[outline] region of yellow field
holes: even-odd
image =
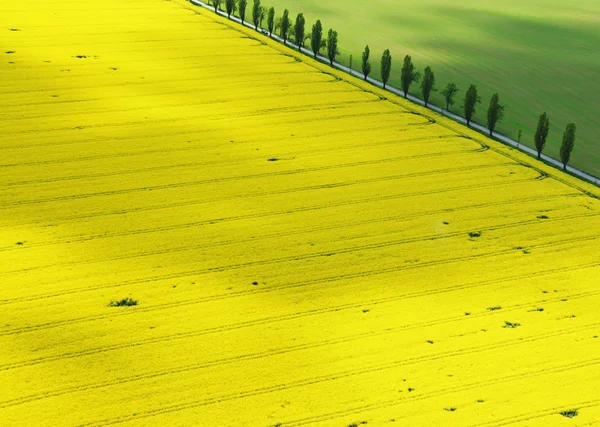
[[[0,426],[395,426],[578,426],[600,424],[600,202],[597,190],[449,121],[314,62],[182,0],[57,1],[3,2],[0,8],[2,114],[0,118]],[[138,300],[138,306],[112,307],[109,303],[126,298]]]

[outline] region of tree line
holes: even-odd
[[[267,19],[267,29],[269,36],[278,31],[285,45],[292,37],[300,52],[308,39],[315,60],[323,48],[332,67],[338,54],[338,32],[330,28],[325,37],[321,21],[317,20],[308,34],[306,30],[306,23],[303,13],[299,13],[293,22],[289,15],[289,10],[285,9],[281,17],[276,17],[274,6],[268,9],[261,5],[261,0],[253,0],[252,13],[252,20],[255,30],[262,29],[263,19]],[[425,67],[423,74],[416,70],[410,55],[406,55],[402,65],[400,81],[404,97],[407,98],[411,85],[420,81],[420,88],[425,106],[429,104],[431,93],[437,90],[435,86],[435,75],[430,66]],[[466,90],[461,107],[468,126],[476,112],[477,105],[482,103],[476,85],[472,84]],[[487,126],[491,137],[497,125],[504,117],[505,106],[501,104],[498,93],[493,93],[487,111]],[[567,166],[574,148],[576,125],[570,122],[565,129],[559,153],[564,170]],[[224,2],[228,19],[237,12],[242,23],[244,23],[248,4],[247,0],[211,0],[216,14]],[[548,116],[545,111],[539,118],[534,140],[538,160],[541,155],[545,147],[550,125]],[[385,90],[391,74],[392,60],[390,49],[385,49],[381,58],[381,81]],[[449,82],[441,92],[449,113],[459,89],[454,82]],[[362,53],[362,73],[366,82],[372,70],[369,45],[367,45]],[[519,143],[521,131],[519,130]]]

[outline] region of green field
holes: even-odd
[[[491,94],[498,92],[502,103],[506,106],[506,116],[497,131],[516,139],[518,129],[524,130],[521,141],[533,147],[533,136],[539,115],[546,110],[552,122],[545,153],[557,158],[565,125],[571,121],[577,123],[577,141],[570,165],[600,177],[600,147],[597,134],[600,123],[600,55],[597,50],[600,45],[600,3],[596,0],[581,0],[574,3],[567,0],[506,0],[502,2],[462,0],[451,2],[440,0],[332,0],[326,3],[316,0],[263,0],[263,5],[275,7],[277,17],[288,7],[293,20],[298,12],[304,12],[308,28],[318,19],[322,21],[325,32],[332,27],[338,31],[342,63],[348,64],[349,55],[353,54],[353,68],[360,69],[360,57],[365,44],[369,44],[372,53],[373,77],[380,78],[379,63],[383,49],[390,48],[393,58],[391,84],[398,87],[402,58],[409,53],[419,70],[430,64],[436,75],[439,90],[449,81],[455,81],[461,89],[453,110],[459,113],[464,92],[470,83],[476,84],[482,97],[475,120],[485,125],[485,115]],[[441,94],[437,93],[432,97],[434,104],[443,105]],[[415,84],[410,93],[420,95],[419,87]],[[251,19],[251,1],[246,15]]]

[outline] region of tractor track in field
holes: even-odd
[[[412,193],[408,194],[404,193],[372,197],[329,203],[322,205],[307,206],[268,212],[237,215],[229,217],[216,218],[204,220],[208,224],[212,224],[230,221],[235,221],[247,219],[253,219],[284,215],[321,210],[336,207],[350,206],[368,203],[392,200],[407,197],[430,195],[427,193]],[[54,218],[54,223],[110,216],[116,216],[159,210],[201,205],[205,203],[194,200],[187,200],[185,201],[173,202],[165,204],[155,205],[109,211],[95,212],[66,216],[59,218]],[[545,197],[588,197],[578,191],[573,193],[549,194]],[[460,191],[472,188],[469,185],[447,189],[443,192]],[[41,223],[39,221],[24,221],[13,225],[28,225]],[[493,184],[485,186],[477,186],[477,188],[488,188],[501,187],[507,184]],[[523,180],[522,183],[536,183],[540,180]],[[480,206],[491,206],[496,202],[489,202]],[[524,199],[529,201],[529,197]],[[433,194],[439,194],[439,191]]]
[[[483,259],[501,255],[513,254],[517,252],[514,248],[477,254],[406,265],[391,267],[327,277],[306,281],[270,286],[264,290],[234,292],[207,296],[146,307],[141,307],[134,311],[117,313],[107,313],[24,327],[0,331],[0,336],[6,336],[41,330],[45,330],[66,325],[83,323],[142,312],[150,312],[199,304],[211,301],[221,301],[254,292],[264,293],[273,292],[322,283],[394,272],[412,270],[468,260]],[[99,289],[105,289],[120,286],[126,283],[147,283],[179,276],[200,275],[208,272],[223,271],[223,268],[210,268],[202,270],[197,270],[164,276],[148,277],[144,279],[105,286],[91,286],[78,291],[71,290],[50,295],[39,295],[26,298],[0,301],[0,304],[4,305],[17,302],[37,300],[51,298]],[[554,247],[569,243],[579,243],[597,239],[599,235],[594,235],[529,246],[533,249]],[[232,266],[226,266],[225,271],[234,268],[242,268],[249,265],[259,265],[270,264],[272,260],[246,263]],[[312,255],[304,257],[289,257],[276,262],[283,262],[291,260],[313,258],[324,254]],[[600,261],[582,264],[586,267],[595,267],[600,265]],[[340,311],[340,307],[329,307],[324,311]],[[496,283],[506,281],[506,279],[490,281]],[[591,292],[584,295],[595,295],[597,291]],[[403,296],[399,298],[394,297],[392,301],[407,297]],[[378,303],[370,301],[369,305]],[[372,245],[378,248],[383,246]],[[302,317],[307,316],[303,312]],[[348,253],[354,250],[347,250]],[[463,289],[461,286],[456,289]],[[4,370],[1,365],[0,370]]]
[[[20,119],[28,118],[44,118],[55,117],[54,113],[36,116],[29,114],[32,106],[75,104],[81,105],[86,103],[97,104],[99,100],[103,102],[110,101],[137,100],[147,98],[151,98],[164,95],[165,89],[159,88],[156,92],[147,91],[143,94],[133,95],[111,96],[92,98],[64,99],[58,98],[44,102],[26,103],[11,103],[11,107],[26,107],[20,110],[13,108],[11,112]],[[236,96],[228,98],[219,98],[215,97],[210,101],[207,100],[204,104],[211,105],[222,102],[252,101],[267,89],[272,89],[272,86],[256,86],[256,91],[244,90],[244,97],[240,96]],[[331,90],[320,90],[319,94],[333,94],[360,93],[357,88],[349,85],[345,88],[337,87],[333,84]],[[208,95],[209,93],[204,86],[196,86],[189,83],[192,81],[186,81],[187,85],[185,90],[177,90],[169,89],[167,94],[172,95],[187,94],[192,90],[202,90],[204,94]],[[267,98],[263,97],[266,100],[277,100],[295,95],[301,95],[306,93],[306,87],[299,91],[287,91],[275,92]],[[97,107],[95,108],[86,108],[86,112],[108,112],[121,111],[120,109],[112,107]],[[135,111],[144,110],[144,107],[128,108],[127,111]],[[62,89],[57,90],[47,90],[43,92],[55,92],[60,91],[64,97]],[[219,91],[213,91],[210,95],[218,95]],[[10,117],[11,121],[16,121],[15,117]],[[5,115],[5,121],[9,118]],[[311,82],[306,82],[303,84],[308,84]]]
[[[353,118],[378,117],[384,116],[397,117],[402,115],[420,117],[420,121],[412,123],[403,123],[402,126],[421,126],[435,123],[411,112],[385,111],[361,112],[352,113],[341,111],[349,107],[354,107],[360,104],[382,104],[382,99],[368,101],[363,100],[338,104],[332,107],[318,108],[328,104],[305,105],[301,108],[294,109],[290,108],[276,116],[294,115],[294,117],[285,118],[281,121],[271,122],[274,126],[299,123],[308,124],[322,121],[323,117],[308,118],[300,120],[296,117],[299,113],[331,111],[337,113],[325,118],[330,122],[337,120],[352,120]],[[44,133],[64,133],[65,131],[95,129],[101,129],[136,125],[161,124],[193,122],[197,118],[196,114],[185,117],[181,116],[176,118],[164,119],[153,118],[149,123],[149,119],[115,123],[80,123],[75,127],[71,126],[45,129]],[[250,119],[258,117],[264,118],[265,115],[277,113],[277,108],[259,110],[248,110],[248,114],[240,115],[239,111],[228,113],[220,113],[212,118],[213,123],[220,121],[231,121],[232,113],[236,120],[245,119]],[[37,130],[27,130],[20,132],[10,131],[12,135],[18,135],[37,134]],[[159,114],[158,109],[154,108],[153,112]],[[147,110],[149,115],[153,113]],[[113,114],[119,114],[116,110]]]
[[[240,82],[232,81],[228,87],[241,89],[257,82],[265,82],[260,87],[268,87],[269,80],[273,80],[273,76],[286,75],[299,75],[298,81],[294,82],[294,85],[321,83],[334,83],[339,80],[329,77],[329,80],[300,80],[301,76],[321,76],[326,75],[319,71],[306,72],[304,71],[271,71],[265,70],[260,74],[253,77],[243,74],[239,74]],[[64,86],[58,85],[64,80],[72,80],[77,76],[77,67],[65,69],[59,75],[55,76],[54,85],[52,88],[44,87],[20,91],[16,90],[2,90],[0,85],[0,95],[17,95],[45,93],[53,93],[56,91],[79,92],[79,91],[89,89],[89,85],[84,84]],[[162,84],[173,84],[173,79],[154,79],[148,82],[137,73],[128,73],[119,69],[124,76],[119,76],[132,79],[132,81],[126,81],[121,83],[103,84],[95,85],[94,88],[102,89],[128,87],[128,88],[142,86],[156,87]],[[165,67],[160,69],[167,73],[172,70],[194,71],[198,66],[185,69],[180,67]],[[100,73],[85,73],[90,78],[99,78],[105,76],[107,72],[104,71]],[[289,61],[281,64],[282,65],[288,64],[293,65],[296,61]],[[16,84],[10,84],[7,88],[13,89]],[[191,82],[202,81],[195,79],[190,79]],[[290,83],[278,85],[285,87]],[[73,67],[70,65],[64,64],[65,67]],[[190,58],[174,58],[184,60]],[[14,82],[18,84],[18,77]],[[271,87],[278,87],[276,83]]]
[[[200,245],[183,246],[176,248],[171,248],[134,254],[109,257],[104,256],[100,259],[69,261],[15,270],[0,272],[0,277],[4,277],[43,270],[50,268],[63,267],[71,265],[86,265],[151,256],[182,252],[204,248],[212,248],[237,244],[255,242],[254,237]],[[338,254],[380,248],[424,241],[430,241],[448,239],[465,236],[471,228],[458,231],[448,232],[441,235],[439,233],[396,240],[380,243],[352,247],[350,250],[342,250],[324,251],[320,253],[297,256],[294,260],[306,259],[315,257],[336,255]],[[528,219],[502,224],[496,224],[492,226],[478,227],[481,232],[486,232],[511,229],[523,226],[529,226],[541,223],[539,219]],[[154,228],[145,230],[89,236],[69,240],[69,243],[116,237],[167,231]],[[599,213],[582,213],[544,219],[544,224],[553,223],[558,224],[563,221],[600,217]],[[304,229],[290,232],[278,233],[260,237],[261,239],[270,238],[279,238],[308,233],[309,230]],[[311,227],[310,232],[319,232],[342,228],[348,229],[352,224],[341,224],[334,226]],[[44,247],[64,243],[64,239],[38,244],[34,247]],[[378,219],[374,221],[370,220],[357,222],[361,225],[385,222],[390,220]],[[166,230],[191,228],[183,225],[175,227],[170,227]],[[20,250],[12,245],[9,250]],[[398,218],[393,218],[392,221],[398,221]],[[279,262],[276,258],[272,262]]]
[[[100,145],[109,142],[137,142],[140,140],[154,140],[158,138],[169,136],[181,136],[183,140],[191,137],[195,137],[198,142],[198,131],[179,131],[171,130],[167,132],[154,133],[147,135],[137,135],[134,137],[119,137],[104,135],[72,141],[66,140],[47,142],[35,144],[15,145],[11,146],[6,144],[0,147],[0,151],[5,150],[13,150],[32,149],[43,147],[68,147],[72,145],[85,144]],[[383,124],[379,126],[374,126],[361,130],[354,131],[353,134],[359,134],[385,130],[401,133],[414,132],[414,128],[404,128],[404,126],[398,125]],[[299,140],[324,137],[331,135],[347,134],[347,129],[331,130],[317,132],[309,135],[299,136],[295,138]],[[273,142],[281,139],[281,135],[277,136],[267,136],[259,138],[238,140],[237,143]],[[213,143],[209,146],[196,147],[192,149],[210,150],[211,149],[229,146],[231,141],[219,143]],[[167,152],[171,150],[176,152],[183,149],[175,147],[167,149],[147,151],[148,152]],[[439,138],[446,136],[450,137],[463,138],[462,136],[452,132],[453,133],[441,136]],[[250,126],[245,129],[252,130],[257,130],[261,128],[261,125]],[[281,134],[289,135],[289,128],[285,127]],[[364,143],[353,147],[368,147],[370,143]],[[433,134],[423,136],[423,138],[434,138],[438,136]],[[122,154],[118,153],[105,156],[116,157]],[[318,122],[318,119],[312,119],[307,122],[310,123]],[[75,158],[75,160],[88,158],[88,156]],[[7,164],[0,167],[7,167],[12,166],[12,164]],[[430,125],[426,123],[422,125],[426,128]],[[208,127],[199,131],[209,131]],[[333,149],[323,149],[327,151],[334,150]],[[345,146],[340,147],[342,150]]]
[[[126,422],[203,406],[301,387],[392,369],[422,362],[423,360],[405,360],[392,362],[388,364],[347,371],[336,372],[329,375],[316,377],[249,390],[208,398],[179,403],[133,414],[81,424],[76,427],[96,427],[119,424]],[[407,401],[422,400],[454,393],[533,377],[559,373],[583,368],[594,367],[600,364],[600,358],[593,358],[582,362],[567,364],[547,369],[503,376],[430,392],[421,393],[413,397],[403,397],[347,409],[297,420],[285,422],[285,426],[299,426],[327,420],[350,414],[360,413],[369,410],[398,405]],[[474,353],[473,349],[463,349],[454,353],[428,357],[428,361]],[[542,338],[535,337],[528,339],[524,339],[517,343],[537,341]],[[490,345],[485,351],[499,349],[501,345]],[[501,344],[508,346],[516,343],[508,341]],[[599,403],[600,399],[589,402]]]
[[[77,175],[9,182],[3,185],[9,187],[45,184],[59,182],[85,180],[100,178],[120,176],[133,174],[184,168],[197,168],[203,166],[245,165],[248,161],[248,156],[244,157],[230,158],[222,160],[199,161],[140,168],[110,172],[104,172],[81,175]],[[380,159],[349,162],[309,168],[302,168],[285,171],[268,172],[257,174],[217,178],[210,180],[204,180],[204,182],[223,182],[227,180],[248,179],[291,174],[290,175],[350,167],[378,164],[405,160],[462,154],[468,154],[481,151],[481,149],[460,149],[449,151],[435,151],[428,153],[390,157]],[[44,161],[26,165],[35,166],[41,164],[59,164],[72,163],[68,161]],[[397,143],[393,141],[384,141],[377,145],[406,144],[414,143],[414,141]],[[105,156],[94,156],[84,161],[98,160]],[[264,155],[255,155],[256,161],[264,161]],[[330,150],[315,150],[315,153],[321,154]],[[425,138],[419,142],[437,142],[429,141]],[[295,156],[302,154],[294,152]],[[141,155],[136,153],[130,156]],[[77,159],[72,162],[82,161]]]
[[[213,160],[197,162],[190,162],[132,169],[113,172],[104,172],[80,175],[61,176],[50,179],[33,179],[8,182],[3,185],[7,186],[26,185],[39,183],[56,182],[74,179],[84,179],[118,175],[122,173],[131,173],[169,169],[176,167],[183,167],[217,165],[237,165],[244,164],[250,160],[265,160],[265,154],[253,154],[253,156],[247,155],[231,157],[226,160]],[[182,153],[212,151],[229,146],[231,142],[215,146],[186,146],[170,149],[158,149],[129,152],[120,152],[116,154],[100,154],[89,156],[35,161],[0,165],[0,168],[14,168],[47,165],[69,164],[90,161],[128,157],[145,156],[152,154]],[[438,143],[441,138],[428,136],[401,140],[393,139],[364,144],[358,144],[332,148],[316,148],[308,150],[286,151],[278,148],[276,153],[294,157],[319,155],[368,148],[374,148],[388,145],[401,147],[405,145],[420,143],[431,144]],[[478,152],[480,149],[456,151],[459,153]],[[237,144],[251,144],[246,141],[238,141]],[[439,152],[432,151],[431,153],[422,153],[434,155]],[[322,167],[333,167],[336,165],[330,165]],[[349,163],[338,163],[342,165]],[[403,158],[410,158],[409,155]]]
[[[412,174],[396,175],[339,182],[265,191],[257,191],[245,194],[235,194],[227,196],[216,197],[204,200],[196,203],[202,204],[230,200],[287,194],[310,191],[347,187],[351,186],[402,180],[423,176],[429,176],[444,172],[433,171],[435,172],[421,172]],[[4,204],[0,210],[20,206],[76,200],[141,193],[150,191],[185,188],[205,185],[213,180],[195,180],[182,182],[114,190],[99,191],[91,193],[75,194],[28,200],[22,200],[8,204]],[[405,196],[416,195],[433,194],[454,189],[471,188],[476,187],[473,185],[459,187],[409,193]],[[465,170],[482,169],[505,166],[515,166],[511,163],[503,164],[493,164],[473,166]],[[499,183],[493,183],[488,186],[513,184],[542,178],[525,178]],[[427,154],[418,155],[412,158],[429,158],[434,156]],[[478,185],[479,188],[489,185]],[[457,154],[453,152],[446,154]]]
[[[414,396],[397,398],[375,403],[357,406],[343,410],[284,422],[280,426],[302,426],[342,417],[347,415],[364,413],[365,411],[400,405],[406,402],[424,400],[450,394],[490,386],[494,386],[503,383],[552,374],[567,372],[576,369],[595,367],[600,364],[600,358],[593,358],[585,361],[557,366],[552,368],[493,378],[453,387],[419,394]],[[552,413],[556,415],[564,407],[554,408],[523,416],[519,416],[487,423],[472,426],[498,426],[511,424],[517,421],[539,418],[539,414],[548,415]],[[81,426],[99,426],[123,423],[134,417],[126,420],[117,419],[108,421],[103,420],[94,424],[90,423]],[[591,407],[600,405],[600,399],[581,402],[581,406],[576,407]]]
[[[357,99],[349,101],[340,100],[335,102],[327,101],[310,104],[302,104],[286,107],[264,107],[258,110],[256,104],[252,103],[236,105],[237,109],[231,110],[230,101],[216,101],[206,104],[200,101],[196,104],[188,102],[160,107],[136,107],[128,108],[127,111],[142,111],[149,116],[154,115],[164,116],[171,109],[175,110],[192,107],[196,110],[203,105],[222,106],[222,110],[212,110],[202,112],[202,117],[213,121],[224,120],[231,121],[234,116],[236,120],[274,115],[278,118],[301,113],[332,112],[339,110],[353,109],[366,104],[378,104],[386,102],[372,94],[367,95],[373,95],[373,99]],[[393,111],[356,112],[356,115],[367,116],[393,116],[412,115],[421,117],[424,124],[429,119],[410,111]],[[88,124],[83,123],[79,126],[86,129],[92,128],[113,127],[127,126],[131,124],[146,123],[141,119],[131,122],[108,122]],[[175,122],[197,119],[199,113],[188,113],[188,116],[179,115],[175,118],[153,118],[151,124]],[[84,110],[60,115],[61,120],[68,118],[72,119],[85,118],[89,116],[98,116],[98,112]],[[38,133],[37,129],[28,127],[21,130],[10,129],[10,134],[15,135],[24,135]],[[38,122],[40,118],[33,116],[27,116],[10,122]],[[119,109],[109,109],[101,113],[105,115],[110,116],[122,114],[123,110]],[[50,128],[45,131],[62,131],[74,129],[71,127]],[[337,116],[342,120],[352,115],[343,114]],[[295,118],[288,123],[305,122]],[[314,121],[322,121],[322,117],[315,117]],[[328,121],[336,117],[324,116]],[[56,118],[56,113],[45,117]],[[357,90],[348,93],[361,94]],[[263,104],[269,105],[269,101]],[[276,124],[281,122],[272,122]]]
[[[314,349],[328,346],[348,343],[395,333],[464,320],[464,316],[456,316],[456,317],[427,322],[426,324],[412,324],[388,328],[374,332],[370,332],[351,335],[346,337],[276,348],[272,350],[251,353],[194,364],[190,364],[99,382],[95,382],[46,391],[0,402],[0,409],[23,404],[42,399],[126,384],[174,374],[178,374],[252,360],[257,360],[289,353]],[[518,345],[569,334],[591,330],[600,324],[592,324],[583,326],[568,328],[526,338],[513,339],[465,349],[440,352],[424,356],[413,357],[382,366],[366,369],[370,372],[375,369],[403,366],[411,364],[428,362],[448,357],[455,357],[467,354],[493,350],[503,346]],[[504,311],[516,311],[526,304],[508,308]],[[477,314],[473,314],[473,317],[489,316],[491,312]],[[600,358],[594,360],[594,364],[600,363]],[[51,359],[54,361],[63,359]]]
[[[251,93],[245,97],[239,96],[240,97],[222,98],[214,97],[209,100],[207,95],[202,101],[195,105],[188,102],[184,103],[173,103],[169,104],[165,102],[160,108],[165,110],[170,108],[193,107],[207,106],[210,107],[219,106],[224,104],[250,102],[256,100],[256,94]],[[100,114],[108,114],[121,112],[121,109],[112,107],[102,107],[86,108],[84,104],[80,110],[60,117],[76,116],[75,117]],[[22,111],[12,115],[14,117],[5,117],[6,120],[10,119],[11,122],[17,122],[27,120],[56,118],[56,113],[52,112],[44,114],[23,114]],[[338,90],[320,91],[318,95],[324,95],[365,94],[352,86],[345,90]],[[275,103],[290,96],[305,95],[301,93],[295,93],[279,92],[279,94],[261,98],[268,104],[272,101]],[[145,95],[125,96],[118,98],[121,101],[156,97],[157,93],[149,93]],[[153,110],[145,106],[128,107],[126,112],[139,112]],[[169,91],[169,95],[180,93],[189,93],[190,87],[187,91]],[[80,104],[86,101],[77,100],[76,103]],[[370,102],[365,99],[364,102]],[[331,103],[331,105],[340,105]]]
[[[159,370],[119,379],[96,382],[24,396],[0,402],[0,409],[25,403],[36,400],[82,391],[101,388],[173,374],[215,367],[238,362],[261,359],[288,353],[313,349],[332,345],[343,344],[390,334],[463,321],[465,316],[459,315],[429,321],[386,328],[372,332],[359,333],[340,338],[329,339],[303,344],[299,344],[246,354],[200,363],[183,365],[179,367]],[[211,328],[203,330],[148,339],[130,343],[89,349],[76,352],[44,357],[0,366],[0,371],[19,368],[106,352],[182,339],[187,339],[209,334],[235,330],[276,322],[295,320],[304,317],[364,307],[366,303],[370,306],[392,302],[402,299],[418,298],[422,296],[456,291],[456,289],[442,289],[435,292],[409,294],[378,300],[349,304],[268,318]],[[456,351],[450,351],[414,358],[420,362],[434,360],[456,353],[460,354],[483,351],[507,345],[514,345],[563,335],[591,330],[600,327],[600,322],[550,332],[540,335],[494,343]],[[559,303],[564,296],[521,303],[503,307],[503,312],[514,312],[537,305]],[[600,295],[600,291],[590,291],[574,295],[568,295],[569,299],[577,299]],[[472,313],[468,319],[494,316],[494,312],[484,311],[479,313]],[[492,280],[485,284],[490,286]],[[470,286],[482,286],[474,284]]]

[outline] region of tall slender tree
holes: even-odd
[[[441,94],[443,95],[446,102],[446,110],[449,111],[449,107],[450,105],[454,105],[454,97],[458,91],[459,90],[457,86],[454,82],[449,82],[446,87],[442,90]]]
[[[291,25],[291,23],[289,17],[289,13],[288,9],[285,9],[283,13],[282,19],[281,22],[281,35],[285,44],[286,44],[288,36],[289,29]]]
[[[267,8],[263,6],[261,6],[260,9],[259,21],[258,26],[262,28],[264,19],[266,18],[267,14]]]
[[[504,111],[505,107],[499,104],[499,97],[498,93],[494,93],[491,98],[487,113],[487,122],[490,136],[492,136],[495,129],[497,123],[503,119],[504,115]]]
[[[545,146],[547,137],[549,132],[549,126],[550,124],[548,116],[545,111],[539,118],[537,128],[534,137],[535,144],[537,152],[537,158],[539,159],[541,158],[541,154]]]
[[[560,157],[563,164],[563,170],[565,170],[568,163],[570,159],[571,154],[573,150],[575,141],[575,135],[576,127],[574,123],[569,123],[566,127],[563,137],[562,143],[560,149]]]
[[[332,29],[329,29],[328,33],[327,42],[327,52],[330,63],[333,67],[333,62],[335,61],[336,57],[339,53],[338,48],[338,32]]]
[[[304,44],[305,34],[305,19],[303,13],[299,13],[296,18],[294,29],[295,39],[300,52]]]
[[[313,25],[311,35],[311,48],[313,52],[315,59],[322,47],[323,38],[322,40],[322,25],[320,20],[317,20],[315,24]]]
[[[240,19],[242,24],[243,24],[245,20],[245,16],[247,4],[247,0],[239,0],[238,3],[238,10]]]
[[[421,84],[421,90],[426,107],[429,101],[430,95],[432,91],[435,91],[435,76],[433,72],[429,66],[427,66],[424,71],[424,75]]]
[[[481,103],[481,99],[478,93],[477,89],[475,85],[471,84],[468,89],[465,96],[464,101],[464,105],[463,105],[465,117],[468,125],[470,125],[471,120],[476,111],[476,104]]]
[[[366,81],[369,75],[371,71],[371,64],[369,60],[370,54],[370,49],[368,45],[366,45],[364,50],[362,54],[362,70],[364,77]]]
[[[231,19],[231,14],[235,12],[237,0],[225,0],[225,5],[228,18]]]
[[[389,49],[387,49],[382,53],[381,64],[381,76],[384,90],[391,74],[392,57]]]
[[[274,7],[271,7],[268,12],[267,23],[269,34],[271,37],[274,29],[275,19],[275,11]]]
[[[414,66],[410,55],[405,55],[404,61],[401,73],[401,81],[402,87],[404,94],[405,99],[408,94],[410,86],[413,82],[418,82],[420,78],[420,72],[414,70]]]
[[[218,13],[219,8],[221,4],[222,0],[212,0],[212,3],[214,7],[215,11],[215,13]]]
[[[253,0],[253,5],[252,14],[253,22],[255,26],[255,30],[257,30],[260,23],[261,17],[261,13],[263,12],[261,4],[261,0]]]

